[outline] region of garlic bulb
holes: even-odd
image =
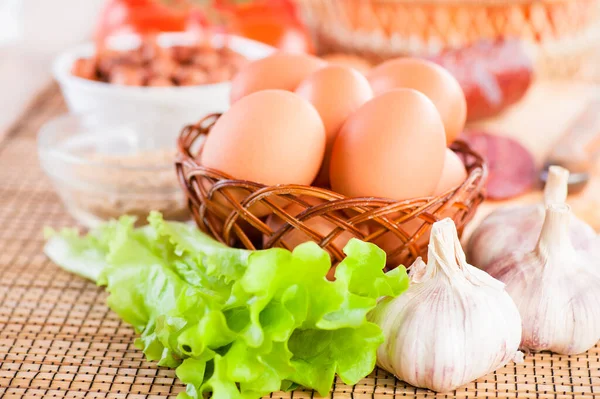
[[[567,190],[569,171],[559,166],[550,166],[548,173],[548,177],[544,193],[544,203],[506,207],[498,209],[485,218],[472,235],[467,246],[467,257],[470,263],[483,270],[487,270],[488,265],[496,259],[514,251],[528,251],[534,248],[543,224],[545,208],[548,204],[559,203],[565,203],[567,196]],[[594,229],[580,219],[573,217],[570,232],[573,244],[578,249],[597,251],[598,237]]]
[[[506,288],[518,307],[523,321],[523,328],[521,348],[532,351],[540,351],[547,350],[563,354],[576,354],[584,352],[594,346],[600,338],[600,277],[597,272],[599,261],[589,252],[575,250],[571,242],[569,230],[570,207],[565,204],[552,204],[547,207],[545,220],[537,245],[533,251],[512,253],[492,263],[488,269],[489,273],[506,284]]]
[[[397,298],[384,298],[370,315],[370,320],[382,327],[386,341],[378,348],[377,359],[378,365],[410,384],[440,392],[447,392],[497,369],[512,360],[519,360],[523,355],[517,350],[521,337],[521,320],[516,306],[504,289],[504,285],[479,269],[467,264],[453,221],[448,218],[436,223],[432,226],[427,265],[419,258],[412,266],[409,273],[411,284],[408,290]]]

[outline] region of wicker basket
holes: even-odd
[[[286,240],[294,230],[301,231],[329,252],[335,264],[344,258],[343,249],[335,243],[335,239],[346,232],[364,241],[375,242],[386,234],[391,234],[398,238],[393,248],[384,248],[396,265],[401,264],[409,265],[419,256],[425,256],[431,224],[445,217],[452,217],[460,233],[484,198],[484,183],[487,176],[487,168],[482,158],[462,142],[456,142],[451,146],[463,159],[468,171],[468,178],[460,187],[438,196],[399,201],[381,198],[349,198],[326,189],[309,186],[295,185],[265,186],[254,182],[237,180],[219,171],[201,166],[196,160],[202,149],[201,137],[207,134],[220,115],[212,113],[197,124],[185,127],[179,136],[176,168],[180,183],[188,198],[191,212],[196,222],[201,229],[227,245],[251,249],[277,247],[289,248]],[[257,205],[266,206],[283,221],[280,229],[273,231],[263,218],[257,217],[252,211]],[[332,228],[327,232],[317,231],[309,226],[312,218],[324,218]],[[290,204],[298,204],[303,211],[293,215],[283,209]]]
[[[404,55],[434,55],[445,48],[461,48],[482,39],[494,39],[510,37],[519,38],[531,44],[530,49],[536,61],[536,74],[541,77],[577,77],[600,80],[597,63],[600,50],[600,0],[296,0],[308,25],[316,38],[320,52],[343,52],[358,53],[377,60]],[[595,75],[590,76],[592,68]]]

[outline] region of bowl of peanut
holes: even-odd
[[[53,73],[60,86],[70,111],[79,114],[91,112],[110,114],[152,115],[168,122],[175,131],[204,114],[225,111],[229,105],[230,81],[237,71],[247,62],[265,57],[275,50],[271,47],[255,41],[233,35],[217,34],[202,38],[190,33],[165,33],[156,36],[142,37],[135,35],[122,35],[112,39],[101,49],[90,43],[76,47],[58,56],[53,64]]]

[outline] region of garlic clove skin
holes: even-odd
[[[506,284],[506,289],[516,303],[523,321],[523,328],[521,348],[532,352],[550,351],[562,354],[577,354],[582,353],[593,347],[600,338],[600,281],[598,260],[588,251],[577,250],[572,246],[569,230],[570,207],[565,204],[550,204],[547,209],[545,221],[537,244],[534,250],[529,252],[517,252],[507,255],[491,264],[488,269],[489,273]]]
[[[494,211],[483,220],[473,233],[467,246],[468,261],[484,271],[494,261],[512,252],[519,251],[531,251],[535,246],[544,222],[546,205],[557,203],[561,204],[566,202],[569,171],[559,166],[550,166],[548,174],[548,178],[544,193],[544,203],[506,207]],[[594,229],[580,219],[573,216],[570,229],[571,240],[576,249],[590,251],[600,256],[600,251],[597,246],[598,236]]]
[[[532,205],[508,207],[491,213],[476,229],[470,239],[467,248],[469,262],[481,269],[486,271],[491,263],[511,252],[528,251],[532,250],[535,246],[544,221],[544,206],[540,204]],[[578,250],[588,251],[593,254],[600,255],[600,239],[594,229],[584,222],[573,215],[569,234],[574,247]]]
[[[493,371],[514,359],[519,359],[523,355],[517,350],[521,339],[521,320],[516,306],[504,289],[504,285],[479,269],[467,264],[452,219],[447,219],[433,224],[427,265],[419,258],[412,266],[410,270],[411,287],[398,298],[385,298],[370,315],[370,319],[384,330],[385,341],[378,350],[378,365],[412,385],[440,392],[447,392]]]
[[[510,251],[531,249],[535,246],[537,234],[541,228],[543,217],[543,206],[537,205],[514,206],[498,209],[487,216],[473,232],[466,248],[469,262],[483,270],[492,262]]]

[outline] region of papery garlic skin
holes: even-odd
[[[491,275],[505,283],[507,290],[517,305],[523,321],[523,328],[521,348],[530,351],[550,351],[562,354],[577,354],[582,353],[593,347],[600,338],[600,277],[597,271],[600,267],[598,260],[589,252],[576,250],[571,242],[568,225],[570,216],[570,208],[564,204],[553,204],[548,207],[545,220],[537,246],[533,251],[510,254],[494,262],[489,266],[488,271]]]
[[[477,268],[467,264],[452,219],[447,219],[433,224],[429,248],[427,265],[419,258],[410,269],[411,284],[407,292],[396,298],[383,300],[369,317],[384,330],[385,341],[378,350],[378,365],[411,385],[427,388],[439,392],[447,392],[489,373],[523,355],[517,350],[521,339],[521,320],[516,306],[504,289],[503,284]]]
[[[530,251],[535,247],[544,221],[545,209],[547,205],[558,203],[565,203],[567,196],[567,190],[569,171],[559,166],[550,166],[548,174],[548,178],[544,193],[544,203],[504,207],[493,212],[483,220],[471,236],[466,249],[469,262],[481,269],[487,271],[488,266],[496,260],[512,252],[519,251]],[[569,234],[575,249],[590,251],[600,256],[598,235],[594,229],[583,221],[573,216]]]

